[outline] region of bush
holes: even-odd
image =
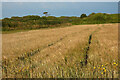
[[[87,15],[85,14],[83,14],[79,17],[82,18],[87,17]]]

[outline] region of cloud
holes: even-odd
[[[2,0],[2,2],[119,2],[119,0],[83,0],[85,1],[81,0]]]

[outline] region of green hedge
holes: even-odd
[[[95,24],[110,23],[119,23],[120,21],[118,18],[118,14],[114,14],[98,13],[93,13],[87,16],[85,15],[87,14],[82,15],[84,14],[80,15],[84,17],[78,17],[74,16],[70,17],[65,16],[57,17],[52,16],[44,17],[46,16],[41,17],[37,15],[31,15],[20,17],[16,17],[6,18],[2,19],[2,25],[3,29],[1,30],[6,31],[11,30],[26,29],[33,29],[44,28],[48,28],[54,26],[54,27],[58,27],[64,24],[65,24],[69,23],[74,25],[85,24]]]

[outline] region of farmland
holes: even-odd
[[[70,77],[83,78],[117,78],[118,76],[118,23],[111,23],[107,24],[99,24],[79,25],[73,25],[65,27],[54,28],[50,29],[46,29],[30,30],[23,32],[18,32],[6,34],[2,34],[2,77],[5,78],[15,78],[13,77],[20,78],[66,78]]]

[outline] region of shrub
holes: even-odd
[[[87,17],[87,15],[85,14],[83,14],[79,17],[82,18]]]

